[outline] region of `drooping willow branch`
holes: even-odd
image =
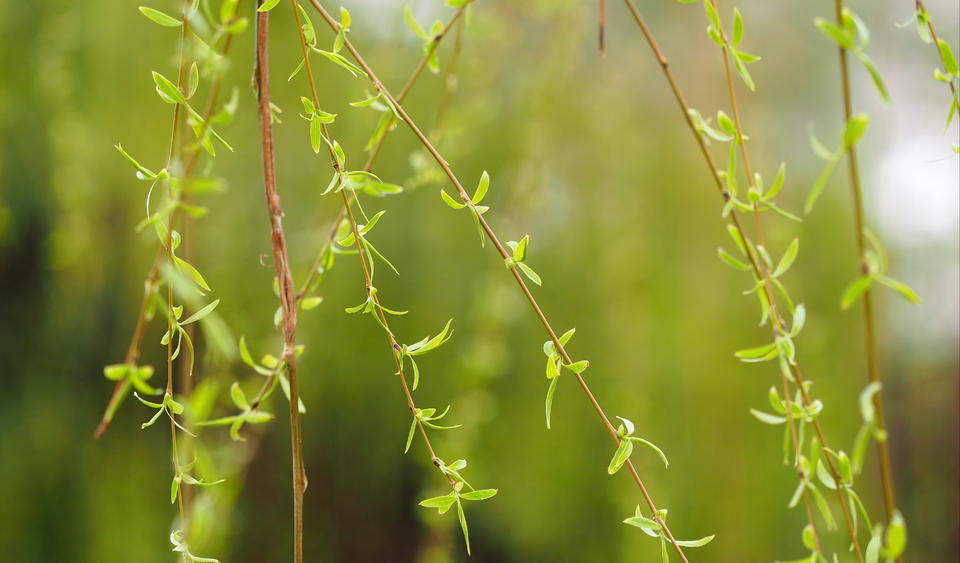
[[[165,250],[162,242],[158,247],[152,264],[144,280],[144,290],[131,337],[123,363],[131,369],[137,369],[144,334],[150,315],[150,307],[160,278]],[[97,440],[107,429],[121,403],[131,391],[133,386],[128,378],[120,378],[115,385],[100,421],[92,436]],[[198,137],[204,138],[207,134],[217,106],[222,86],[222,72],[217,72],[213,78],[203,113]],[[234,30],[226,32],[223,42],[217,53],[220,58],[226,58],[233,44],[235,34],[242,30],[243,20],[238,19],[237,14],[240,2],[233,2],[232,12],[228,12],[222,23],[224,30]],[[189,153],[183,172],[183,182],[185,186],[193,176],[202,151],[198,147]],[[167,222],[167,229],[171,231],[182,211],[186,190],[181,190],[176,200],[172,213]]]
[[[283,213],[277,189],[272,130],[272,114],[270,105],[269,66],[267,43],[269,28],[269,11],[258,11],[256,37],[256,80],[264,173],[264,188],[270,223],[275,273],[280,285],[280,301],[283,314],[281,326],[283,337],[283,349],[282,358],[289,380],[292,471],[293,491],[294,543],[294,563],[303,563],[303,497],[307,485],[303,457],[299,404],[299,385],[296,360],[297,301],[287,252],[285,235],[282,224]],[[262,0],[258,0],[258,6],[262,4]]]
[[[513,259],[480,212],[475,209],[471,199],[459,179],[446,161],[439,153],[398,101],[382,83],[349,39],[344,39],[344,45],[371,82],[377,93],[386,97],[402,119],[431,155],[454,185],[464,206],[470,206],[476,220],[485,237],[491,241],[503,260],[508,261]],[[579,364],[571,358],[550,322],[534,297],[516,268],[510,268],[511,273],[535,314],[547,332],[557,354],[565,366],[573,366]],[[661,529],[683,560],[687,561],[682,548],[669,529],[630,459],[624,459],[629,471],[640,490],[655,522]],[[580,373],[573,372],[576,379],[612,439],[619,449],[621,437],[604,412],[595,396]],[[335,20],[317,0],[309,1],[336,34],[340,32],[340,23]]]
[[[739,147],[744,167],[744,171],[750,190],[756,190],[757,186],[746,142],[747,137],[742,126],[741,115],[737,99],[731,61],[731,46],[722,25],[718,25],[716,31],[719,36],[724,68],[724,76],[733,119],[734,131],[732,142]],[[797,429],[796,416],[792,408],[785,408],[789,434],[794,454],[794,467],[801,481],[800,488],[810,535],[815,552],[820,553],[822,548],[814,517],[810,489],[805,483],[811,478],[810,469],[804,467],[801,449],[800,437]],[[760,246],[767,247],[760,217],[760,202],[754,201],[751,205]],[[744,60],[750,60],[751,56],[736,52],[737,60],[736,67],[749,86],[754,85],[745,66]],[[743,34],[743,25],[739,10],[735,10],[736,26],[734,42],[739,43]],[[791,396],[789,380],[786,373],[781,370],[780,375],[781,390],[787,399]],[[753,260],[763,268],[765,279],[770,280],[770,271],[765,262],[761,260]],[[776,301],[772,299],[772,293],[768,292],[767,297],[771,304],[771,308],[776,308]],[[713,13],[717,12],[719,7],[716,0],[710,0],[713,7]],[[734,170],[728,170],[727,174],[733,174]]]
[[[154,389],[146,383],[154,371],[149,366],[141,367],[129,362],[105,367],[104,374],[109,379],[117,380],[120,392],[135,388],[146,395],[163,394],[161,402],[152,402],[133,392],[139,402],[155,411],[150,419],[141,425],[141,430],[152,426],[164,415],[169,419],[172,474],[169,502],[178,504],[179,523],[170,536],[174,551],[193,561],[214,561],[191,555],[186,540],[186,531],[189,526],[185,508],[184,485],[214,485],[223,481],[204,482],[190,474],[194,462],[182,463],[178,439],[178,432],[193,435],[176,418],[184,414],[185,407],[174,399],[174,361],[185,348],[189,358],[186,368],[187,377],[192,377],[195,354],[194,345],[185,327],[206,317],[217,307],[219,299],[207,304],[185,319],[180,319],[185,308],[174,303],[174,284],[192,277],[192,283],[209,292],[209,287],[198,270],[175,253],[184,238],[175,228],[178,209],[188,207],[183,203],[184,175],[179,165],[180,153],[188,147],[180,137],[181,125],[191,125],[198,140],[198,144],[213,155],[214,151],[207,132],[226,144],[218,134],[207,126],[208,120],[195,111],[189,101],[195,94],[200,82],[200,73],[195,60],[187,71],[186,40],[190,31],[190,18],[196,14],[197,4],[183,1],[179,19],[152,8],[140,6],[139,11],[147,18],[160,26],[178,28],[178,67],[176,81],[171,81],[158,71],[152,73],[158,96],[163,102],[174,106],[169,148],[164,167],[158,173],[144,167],[118,144],[115,149],[134,167],[138,180],[151,182],[146,198],[147,217],[140,225],[154,229],[161,246],[153,267],[163,270],[167,285],[166,301],[155,294],[152,281],[148,283],[147,298],[155,298],[167,319],[167,330],[159,342],[166,348],[166,383],[164,389]],[[167,202],[155,212],[150,197],[158,184],[167,191]],[[105,419],[106,423],[119,403],[112,400]],[[142,324],[138,323],[137,333],[142,337]],[[140,307],[145,320],[146,308]],[[122,393],[115,392],[115,397],[122,397]]]
[[[863,201],[863,192],[860,175],[856,145],[852,143],[847,148],[849,179],[854,207],[854,223],[860,274],[865,277],[870,274],[870,264],[868,256],[867,231]],[[872,398],[877,430],[885,438],[877,441],[880,473],[887,520],[891,519],[897,510],[885,420],[882,389],[878,386]],[[863,293],[864,331],[868,381],[872,384],[879,384],[879,375],[872,293],[868,287]],[[844,46],[840,45],[838,49],[841,86],[845,123],[850,123],[854,117],[853,113],[847,50]],[[842,0],[834,0],[836,24],[842,28],[844,24],[844,6]]]
[[[315,289],[321,273],[325,273],[328,267],[323,264],[328,260],[335,241],[338,229],[345,219],[346,209],[341,206],[326,235],[322,246],[311,266],[307,276],[295,298],[302,308]],[[257,413],[266,399],[273,391],[278,381],[277,375],[284,365],[278,359],[276,365],[266,366],[258,365],[250,356],[244,358],[245,362],[266,377],[258,392],[249,403],[249,411],[244,414]],[[408,79],[397,98],[402,100],[407,96],[417,82],[428,62],[452,26],[460,20],[465,6],[457,10],[440,33],[433,38],[431,46],[427,49]],[[393,128],[388,126],[379,137],[373,146],[362,172],[370,172],[383,144]],[[228,422],[227,418],[216,421],[207,421],[206,426],[213,422],[220,423]],[[247,354],[245,344],[241,344],[241,355]],[[228,417],[231,423],[240,421],[238,417]],[[351,202],[356,195],[351,191],[348,196]],[[389,117],[392,123],[394,118],[391,113]],[[307,23],[302,21],[299,25],[303,26]],[[262,421],[258,416],[256,422]],[[273,363],[274,358],[268,360]]]
[[[446,342],[450,337],[449,322],[439,334],[409,346],[400,344],[390,326],[388,315],[398,313],[383,306],[373,280],[374,271],[373,266],[374,255],[384,259],[367,240],[366,235],[384,213],[380,211],[363,226],[359,226],[352,209],[352,201],[359,197],[358,190],[348,190],[345,183],[351,174],[343,169],[345,159],[336,149],[340,146],[330,135],[328,124],[319,118],[321,104],[317,93],[309,50],[310,46],[296,0],[291,0],[295,20],[303,53],[303,64],[309,84],[313,113],[310,126],[315,128],[314,119],[320,124],[320,134],[327,144],[331,167],[337,179],[335,191],[339,191],[343,204],[341,214],[346,216],[351,234],[338,243],[356,248],[362,270],[366,300],[358,307],[348,308],[348,312],[370,313],[384,331],[410,414],[413,419],[405,450],[409,450],[415,428],[419,431],[430,457],[431,462],[453,489],[450,494],[421,501],[422,506],[437,508],[442,514],[455,504],[462,529],[468,555],[471,551],[467,524],[462,500],[483,500],[497,494],[496,489],[474,489],[461,475],[467,460],[458,460],[448,465],[437,455],[427,432],[426,427],[441,430],[451,429],[457,426],[440,426],[435,422],[447,414],[449,407],[437,416],[436,409],[421,409],[416,406],[405,370],[405,358],[409,358],[414,370],[414,390],[419,380],[419,370],[413,357],[431,351]],[[337,39],[347,36],[350,14],[341,7],[341,21],[345,23]],[[376,153],[371,153],[363,172],[368,174]],[[458,9],[450,25],[455,22],[465,8],[466,4]],[[423,69],[423,62],[414,73],[410,86]],[[432,54],[439,42],[434,38],[428,51]],[[382,135],[375,150],[382,146]]]
[[[397,96],[397,101],[402,103],[419,79],[431,59],[435,54],[441,43],[448,35],[453,26],[461,22],[462,15],[469,3],[467,3],[457,9],[439,33],[435,34],[424,54],[400,91]],[[297,295],[298,300],[307,297],[312,289],[322,269],[322,264],[334,241],[338,227],[345,218],[345,208],[341,207],[309,272]],[[388,135],[394,130],[395,117],[390,112],[385,119],[389,120],[386,125],[377,125],[385,128],[371,149],[362,170],[370,173]],[[351,193],[348,197],[352,199],[355,196]]]
[[[736,241],[749,262],[748,269],[753,271],[765,309],[764,315],[769,314],[775,344],[757,349],[766,351],[759,357],[766,359],[781,358],[781,371],[793,381],[801,400],[799,405],[810,414],[818,408],[810,399],[807,388],[809,384],[803,377],[795,357],[795,348],[791,337],[797,330],[786,323],[776,303],[772,288],[776,287],[766,266],[767,260],[756,246],[751,243],[737,212],[736,206],[731,205],[733,195],[724,185],[724,177],[707,148],[705,140],[694,120],[695,113],[685,100],[670,69],[666,59],[641,15],[631,0],[624,1],[662,70],[688,126],[692,132],[725,204],[725,210],[729,215]],[[819,420],[813,415],[811,419],[822,452],[820,456],[834,485],[852,543],[859,560],[863,561],[863,554],[856,534],[852,512],[847,496],[853,492],[846,484],[849,479],[847,470],[842,476],[837,463],[843,463],[845,469],[849,464],[843,453],[837,454],[829,448]],[[755,212],[755,224],[759,238],[763,236],[763,229],[759,214]],[[705,5],[713,6],[712,1],[708,0]],[[789,395],[784,401],[790,402]],[[720,37],[721,42],[726,42],[724,38]],[[733,133],[740,132],[738,127]]]
[[[915,16],[919,34],[924,41],[933,44],[944,67],[944,71],[936,70],[935,77],[939,80],[945,82],[951,93],[951,107],[948,114],[947,126],[949,126],[953,118],[960,109],[960,93],[957,85],[960,80],[960,71],[956,57],[948,44],[938,36],[935,26],[922,0],[915,0]]]

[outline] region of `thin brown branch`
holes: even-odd
[[[724,69],[724,75],[734,123],[737,135],[733,142],[738,144],[744,165],[744,169],[750,188],[755,187],[755,178],[751,164],[735,88],[735,82],[731,68],[730,53],[726,46],[721,47]],[[801,480],[811,477],[803,471],[800,458],[801,446],[796,429],[793,410],[787,407],[787,415],[792,444],[794,448],[794,468]],[[813,514],[809,492],[805,486],[802,493],[807,521],[813,531],[815,544],[819,552],[820,540]],[[777,302],[770,286],[770,272],[764,260],[754,262],[762,267],[763,278],[769,282],[763,285],[772,310],[776,310]],[[760,245],[766,247],[766,239],[760,214],[759,204],[755,201],[752,206],[755,224],[755,229]],[[786,375],[781,371],[781,385],[785,399],[789,401],[791,396],[789,383]],[[719,7],[717,0],[711,0],[718,13]],[[725,32],[722,28],[717,31],[725,38]],[[786,328],[781,324],[781,330]]]
[[[456,188],[463,202],[468,205],[470,198],[459,179],[446,161],[419,128],[399,102],[379,79],[349,39],[346,39],[345,46],[359,66],[363,69],[375,89],[391,101],[402,119],[435,160]],[[555,331],[536,300],[516,269],[509,270],[565,363],[572,365],[573,361],[558,338]],[[651,497],[644,485],[631,460],[627,459],[626,464],[642,494],[652,516],[661,526],[668,539],[683,561],[688,561],[681,547],[676,541],[665,521],[661,518]],[[586,382],[580,374],[573,373],[614,443],[619,445],[620,439],[615,429]],[[478,214],[481,227],[502,258],[507,260],[510,256],[483,216]],[[309,1],[336,34],[339,30],[339,24],[317,0]]]
[[[869,264],[867,258],[866,226],[863,199],[863,192],[860,175],[856,148],[853,143],[847,147],[849,179],[854,207],[854,223],[860,275],[869,275]],[[868,288],[863,295],[863,310],[865,345],[867,361],[867,376],[870,383],[880,382],[872,295],[872,291]],[[888,523],[896,510],[896,504],[888,440],[889,436],[885,440],[877,440],[878,458],[885,510]],[[848,62],[846,50],[842,47],[838,47],[838,52],[840,64],[841,86],[845,123],[849,123],[853,115]],[[882,387],[872,397],[875,410],[875,419],[878,433],[887,436],[883,400],[884,393]],[[834,9],[837,24],[843,26],[843,0],[834,0]]]
[[[405,99],[422,74],[434,52],[438,49],[440,44],[455,24],[462,22],[461,18],[466,8],[466,5],[457,9],[445,25],[440,33],[434,37],[430,46],[422,57],[397,96],[397,100],[402,103]],[[308,295],[311,287],[319,273],[319,269],[325,253],[333,243],[338,227],[345,217],[345,208],[341,207],[331,227],[317,256],[312,264],[309,272],[297,295],[298,300],[302,299]],[[390,122],[383,134],[372,148],[362,170],[369,172],[372,170],[375,161],[392,129],[392,125],[395,120],[391,117]],[[295,20],[299,23],[299,11],[295,9]],[[459,45],[459,30],[457,36],[457,45]],[[455,53],[459,53],[459,49],[455,47]],[[309,61],[309,57],[305,57],[305,61]]]
[[[340,217],[345,216],[349,222],[360,261],[363,276],[365,292],[374,302],[377,309],[376,313],[386,334],[390,351],[396,366],[396,373],[399,377],[408,407],[415,420],[428,451],[433,465],[439,469],[442,463],[441,459],[437,456],[421,419],[417,417],[417,409],[406,376],[402,357],[400,353],[401,347],[389,325],[389,321],[380,303],[379,296],[374,289],[372,273],[357,222],[352,211],[352,201],[357,195],[348,196],[346,189],[340,191],[343,202]],[[301,24],[295,0],[291,0],[296,25],[299,32],[299,41],[304,51],[304,64],[314,106],[321,107],[313,77],[312,63],[309,57],[307,40]],[[418,66],[404,88],[403,94],[406,95],[422,71],[432,51],[436,49],[440,39],[445,33],[446,29],[435,38],[427,55]],[[365,169],[369,171],[376,156],[376,151],[369,156]],[[330,153],[331,165],[335,172],[339,167],[334,154]],[[466,7],[461,7],[456,12],[448,26],[457,20]],[[457,484],[451,476],[442,473],[452,487]],[[327,124],[322,124],[323,132],[326,137],[330,138]],[[377,143],[377,150],[382,146],[383,138]]]
[[[729,201],[732,196],[724,186],[721,174],[707,148],[704,140],[697,130],[690,115],[690,107],[685,100],[669,67],[668,62],[641,15],[631,0],[625,0],[626,5],[658,62],[691,131],[709,167],[712,176],[725,201]],[[772,323],[772,329],[775,337],[785,334],[787,326],[776,305],[776,299],[772,292],[769,273],[763,264],[763,260],[752,253],[749,245],[745,244],[747,256],[756,278],[761,281],[769,303]],[[841,488],[837,487],[838,498],[852,542],[859,560],[864,560],[853,524],[850,506]],[[812,423],[818,435],[826,464],[831,474],[838,483],[840,475],[829,453],[827,443],[818,419],[813,419]],[[797,365],[791,365],[792,372],[804,405],[808,407],[811,403],[805,388],[805,382]],[[749,240],[735,209],[730,212],[731,221],[739,234],[744,241]],[[763,228],[758,208],[754,207],[755,225],[759,238],[763,240]],[[724,49],[726,75],[730,77],[728,54]],[[745,164],[749,167],[749,158],[745,153],[744,158]],[[732,100],[736,100],[729,81]],[[741,150],[745,150],[745,145],[741,142]],[[738,120],[738,132],[742,133]]]
[[[299,385],[295,353],[296,345],[295,334],[297,322],[297,304],[292,276],[289,264],[284,230],[282,224],[283,213],[276,184],[270,102],[269,65],[267,43],[268,39],[269,11],[257,12],[256,59],[256,79],[264,172],[264,187],[271,228],[271,238],[275,271],[280,287],[280,299],[283,316],[281,325],[284,343],[282,358],[289,376],[292,473],[294,504],[293,512],[294,524],[294,563],[303,563],[303,499],[306,486],[299,412]]]
[[[144,293],[139,307],[134,329],[123,363],[135,367],[140,357],[140,350],[147,321],[147,309],[161,271],[162,259],[165,253],[162,243],[157,248],[153,263],[144,279]],[[114,387],[100,421],[93,435],[94,439],[98,439],[107,430],[120,401],[125,398],[125,390],[130,388],[122,379]],[[213,80],[203,115],[204,121],[200,134],[203,135],[208,125],[218,100],[222,82],[222,75],[217,74]],[[200,155],[199,148],[191,152],[184,169],[184,180],[190,179],[194,171]],[[228,56],[233,40],[233,34],[228,34],[219,53],[223,57]],[[169,231],[180,212],[180,206],[175,206],[167,225]],[[186,192],[181,190],[177,203],[180,203]],[[234,19],[239,8],[239,1],[233,15]]]

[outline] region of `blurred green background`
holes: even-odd
[[[748,408],[764,408],[776,367],[739,364],[731,352],[764,341],[753,297],[740,295],[749,280],[716,260],[716,246],[729,244],[715,191],[658,69],[621,3],[609,2],[608,56],[596,54],[596,4],[564,0],[479,0],[465,29],[456,89],[439,138],[441,150],[468,185],[486,168],[492,177],[489,220],[507,241],[531,233],[530,262],[546,280],[535,293],[559,330],[577,327],[572,353],[593,363],[587,377],[609,415],[627,416],[671,457],[669,471],[644,451],[633,458],[678,537],[718,536],[712,544],[689,554],[696,561],[768,561],[801,557],[802,512],[785,508],[797,480],[781,461],[780,432],[751,418]],[[149,410],[128,400],[103,439],[90,439],[112,387],[101,368],[123,358],[157,239],[136,232],[146,190],[111,146],[119,141],[149,167],[160,168],[169,138],[169,109],[154,94],[150,70],[174,75],[176,32],[151,24],[128,1],[0,2],[0,345],[4,384],[0,399],[0,558],[10,561],[170,561],[169,435],[161,425],[140,431]],[[543,427],[543,332],[490,247],[481,250],[469,219],[444,207],[413,135],[401,128],[390,136],[375,171],[384,179],[411,187],[402,196],[363,201],[367,210],[388,209],[372,239],[402,273],[377,272],[385,305],[412,311],[394,322],[401,339],[412,343],[454,317],[455,338],[422,361],[421,406],[453,405],[448,419],[465,427],[435,437],[441,458],[468,458],[467,480],[501,494],[468,510],[475,561],[653,561],[657,542],[621,522],[641,499],[627,476],[605,474],[612,444],[572,379],[561,380],[550,432]],[[958,551],[958,193],[957,125],[944,134],[947,89],[931,77],[936,55],[910,28],[895,27],[913,13],[909,0],[852,1],[872,31],[871,53],[891,89],[892,105],[881,103],[861,68],[853,68],[855,107],[873,116],[861,153],[869,221],[891,250],[891,274],[917,288],[925,304],[912,307],[890,292],[878,293],[880,351],[898,494],[910,530],[910,561],[954,561]],[[457,519],[415,506],[418,499],[444,492],[420,443],[402,456],[409,419],[384,341],[375,324],[342,311],[364,299],[356,258],[343,255],[318,290],[326,302],[303,317],[299,328],[307,472],[306,549],[308,561],[464,561]],[[738,3],[747,21],[746,49],[765,58],[751,67],[759,92],[740,97],[756,167],[769,177],[787,160],[784,205],[797,210],[822,165],[806,142],[811,123],[822,139],[837,139],[840,119],[836,50],[812,25],[814,16],[830,16],[833,2],[747,2]],[[221,150],[212,170],[228,184],[225,192],[202,197],[211,212],[189,229],[195,263],[203,270],[235,339],[244,334],[255,353],[275,352],[280,338],[270,323],[276,305],[251,76],[252,28],[237,39],[225,83],[241,93],[237,120],[223,129],[236,151]],[[860,421],[856,398],[865,381],[861,315],[839,310],[839,294],[857,270],[845,169],[839,169],[815,213],[800,224],[769,216],[771,247],[780,249],[799,235],[802,251],[786,282],[810,314],[800,345],[805,371],[827,406],[822,419],[833,446],[849,448]],[[196,494],[195,552],[229,561],[287,561],[291,546],[289,431],[280,396],[269,407],[279,418],[232,443],[222,428],[202,432],[204,477],[227,476],[227,484]],[[340,200],[321,196],[329,166],[310,150],[304,123],[296,116],[305,82],[284,80],[300,57],[289,7],[283,2],[271,18],[273,99],[286,112],[276,127],[279,183],[295,278],[303,280]],[[674,2],[638,0],[692,104],[708,115],[727,106],[718,50],[707,40],[702,10]],[[350,0],[354,41],[387,85],[398,91],[420,56],[419,44],[404,25],[401,2]],[[365,84],[315,57],[323,109],[340,114],[334,130],[356,168],[376,115],[347,103],[364,97]],[[202,391],[221,397],[214,414],[228,413],[227,386],[236,379],[252,394],[261,379],[244,365],[206,354],[197,373]],[[432,130],[443,90],[442,76],[426,75],[406,104],[414,118]],[[927,4],[944,38],[957,48],[958,3],[934,0]],[[873,452],[858,487],[876,518],[882,514]],[[160,323],[148,326],[142,362],[161,367]],[[422,23],[452,13],[438,0],[410,0]],[[176,2],[160,0],[150,5],[174,14]],[[449,40],[440,48],[442,66],[452,58]],[[322,47],[332,38],[315,16]],[[827,540],[847,558],[838,533]]]

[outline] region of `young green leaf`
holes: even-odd
[[[149,7],[141,6],[138,9],[144,16],[162,26],[169,27],[178,27],[183,24],[181,21],[161,11]]]

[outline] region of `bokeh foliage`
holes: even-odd
[[[669,507],[671,528],[682,536],[718,535],[698,561],[770,560],[790,555],[803,515],[785,508],[795,481],[780,463],[779,432],[756,423],[747,410],[763,401],[774,368],[741,365],[730,353],[760,339],[751,298],[738,296],[743,280],[716,260],[716,247],[727,240],[705,169],[639,36],[612,1],[605,60],[595,53],[592,5],[570,1],[478,1],[465,35],[457,91],[438,143],[460,175],[475,179],[484,168],[492,175],[490,221],[509,239],[531,233],[531,264],[545,280],[538,297],[560,327],[577,327],[575,349],[591,359],[590,382],[611,415],[627,416],[671,457],[668,472],[654,456],[638,457],[640,470],[659,504]],[[174,42],[124,2],[49,0],[0,4],[0,194],[0,353],[5,360],[4,392],[0,396],[0,544],[11,561],[169,561],[168,453],[161,429],[139,430],[143,408],[129,400],[100,442],[89,439],[110,389],[101,367],[121,361],[155,245],[152,234],[135,235],[145,194],[111,146],[119,141],[138,154],[163,154],[169,133],[167,107],[156,99],[149,71],[173,69]],[[456,336],[431,355],[423,405],[453,401],[452,417],[465,428],[437,435],[438,448],[469,457],[474,480],[496,483],[501,493],[470,514],[474,561],[649,560],[656,550],[638,530],[620,524],[639,498],[626,479],[606,476],[611,446],[570,381],[560,382],[549,432],[543,425],[542,335],[490,249],[479,250],[471,224],[439,202],[438,183],[415,173],[424,158],[408,131],[395,132],[374,171],[416,189],[383,202],[390,218],[379,226],[377,244],[403,274],[380,273],[378,286],[395,305],[418,312],[394,323],[413,342],[453,315]],[[893,26],[911,15],[910,1],[855,2],[874,33],[875,61],[885,72],[893,103],[887,108],[874,99],[868,77],[858,75],[854,90],[875,119],[861,149],[869,210],[893,254],[892,271],[921,291],[925,305],[911,308],[889,294],[879,298],[881,353],[898,490],[910,529],[912,560],[945,561],[958,550],[957,199],[938,230],[900,224],[923,216],[883,213],[893,189],[929,198],[957,188],[957,158],[949,159],[950,138],[942,138],[943,90],[928,77],[932,53],[912,33]],[[302,390],[310,411],[303,421],[308,474],[306,554],[321,561],[461,560],[456,522],[416,507],[416,499],[442,493],[421,452],[401,455],[409,418],[376,327],[342,312],[363,298],[357,261],[343,257],[321,287],[325,303],[302,317]],[[829,131],[840,119],[834,50],[811,24],[814,16],[829,13],[829,3],[747,3],[739,7],[751,18],[750,48],[765,56],[750,68],[759,93],[743,96],[755,158],[769,171],[786,158],[790,172],[782,199],[798,210],[821,165],[807,146],[807,124]],[[253,37],[248,32],[236,46],[227,84],[239,86],[242,105],[228,135],[236,150],[217,157],[228,190],[205,197],[212,213],[190,231],[196,255],[232,331],[261,352],[278,348],[254,99],[249,86]],[[850,207],[844,178],[838,174],[804,224],[770,223],[779,248],[799,234],[804,245],[790,275],[794,295],[808,304],[802,358],[827,407],[822,419],[833,442],[848,447],[860,422],[855,398],[865,382],[860,318],[839,308],[839,293],[854,273]],[[210,462],[219,471],[249,456],[249,469],[210,493],[207,550],[226,561],[281,561],[289,558],[289,433],[282,418],[241,446],[213,439]],[[277,131],[280,192],[295,275],[301,281],[337,209],[338,199],[319,197],[329,177],[323,160],[312,153],[296,114],[302,89],[283,80],[300,58],[289,10],[275,9],[272,38],[274,99],[287,113]],[[702,32],[702,17],[673,3],[642,2],[695,108],[717,108],[725,98],[716,52]],[[405,29],[401,5],[372,0],[350,2],[354,39],[388,85],[400,84],[420,56],[420,42]],[[318,65],[319,94],[327,110],[338,113],[337,139],[358,156],[376,117],[346,102],[364,98],[364,85],[331,65]],[[425,77],[405,106],[429,128],[443,89],[437,77]],[[251,377],[243,365],[208,357],[198,373],[224,397],[230,379]],[[948,41],[957,44],[957,5],[929,2]],[[156,323],[147,333],[143,361],[160,365],[162,328]],[[879,511],[879,490],[869,469],[859,489]],[[412,2],[421,19],[445,13],[440,2]],[[889,160],[906,169],[896,175],[925,185],[891,185]],[[894,159],[912,141],[933,149]]]

